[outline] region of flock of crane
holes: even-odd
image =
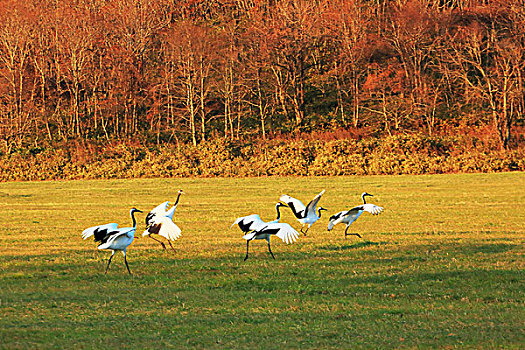
[[[323,190],[310,201],[306,207],[299,199],[285,195],[281,195],[276,206],[277,216],[275,220],[265,223],[258,214],[254,214],[237,218],[230,228],[237,224],[244,234],[243,238],[247,241],[246,254],[244,260],[248,259],[250,241],[258,239],[267,241],[269,251],[273,259],[275,258],[270,245],[270,236],[274,235],[287,244],[295,242],[300,234],[289,224],[280,222],[280,207],[289,207],[302,226],[300,230],[305,236],[311,226],[321,218],[321,213],[325,208],[317,206],[325,190]],[[127,248],[133,242],[137,225],[135,214],[142,211],[132,207],[130,214],[133,223],[133,227],[118,228],[117,223],[111,223],[88,228],[82,232],[83,240],[93,236],[95,241],[99,243],[98,249],[112,251],[105,272],[107,273],[112,259],[116,251],[121,251],[124,256],[124,260],[127,270],[131,274],[126,257]],[[150,211],[145,220],[146,228],[142,235],[143,237],[147,236],[158,242],[166,249],[165,243],[152,235],[163,236],[174,251],[171,241],[177,240],[181,235],[181,230],[173,221],[173,216],[183,190],[179,190],[177,198],[173,206],[168,211],[169,201],[164,202]],[[331,216],[327,228],[329,232],[334,226],[340,223],[346,223],[345,238],[349,235],[355,235],[361,238],[359,233],[348,233],[349,226],[364,212],[376,215],[382,212],[383,208],[374,204],[366,203],[366,196],[373,196],[365,191],[361,196],[363,204],[356,206],[349,210],[343,210]]]

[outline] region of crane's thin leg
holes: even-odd
[[[126,266],[128,269],[129,274],[131,275],[131,271],[129,270],[128,259],[126,259],[126,253],[124,253],[124,261],[126,264]]]
[[[112,254],[109,259],[105,272],[105,274],[107,274],[113,255],[114,257],[115,251],[112,251]]]
[[[272,251],[271,252],[270,241],[268,241],[268,248],[271,255],[274,260],[275,260],[275,257]]]
[[[173,251],[176,252],[170,241],[168,239],[168,242]]]
[[[126,263],[126,268],[127,268],[130,275],[131,275],[131,271],[129,270],[128,259],[126,259],[126,250],[123,250],[122,253],[123,256],[124,254],[124,263]]]
[[[249,246],[249,241],[247,241],[247,246],[246,255],[244,259],[245,262],[248,258]]]
[[[303,232],[301,228],[301,231],[305,237],[306,235],[306,234],[308,231],[311,225],[309,225],[306,230],[306,231]]]
[[[156,241],[161,244],[164,250],[166,250],[165,244],[159,240],[155,238],[150,235],[149,236],[150,238]]]
[[[347,233],[348,229],[351,226],[347,226],[347,228],[345,230],[345,238],[346,240],[346,236],[349,235],[355,235],[359,237],[359,238],[363,238],[362,237],[360,234],[356,233]]]

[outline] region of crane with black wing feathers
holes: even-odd
[[[346,224],[345,234],[345,238],[349,235],[355,235],[361,238],[363,237],[358,233],[347,233],[348,230],[352,223],[356,221],[360,216],[364,212],[368,212],[374,215],[380,214],[383,210],[383,208],[374,204],[366,203],[366,196],[374,196],[364,191],[361,196],[363,204],[352,208],[349,210],[345,210],[337,213],[330,217],[329,223],[327,228],[330,232],[336,224],[342,223]]]
[[[287,206],[279,202],[276,205],[276,209],[277,215],[276,219],[270,222],[264,222],[258,214],[254,214],[237,218],[230,228],[237,224],[241,230],[246,234],[242,237],[247,241],[247,248],[244,260],[247,260],[249,255],[249,245],[251,240],[266,240],[268,245],[268,249],[273,259],[276,259],[272,251],[271,252],[270,238],[273,235],[277,236],[287,244],[295,242],[299,234],[290,225],[283,223],[279,223],[280,217],[280,207]]]
[[[176,240],[181,237],[181,230],[173,221],[173,216],[179,202],[181,194],[185,194],[181,188],[174,204],[168,211],[169,200],[160,204],[149,212],[145,220],[146,228],[142,235],[143,237],[147,236],[160,243],[165,251],[166,247],[164,243],[151,235],[156,234],[165,238],[174,252],[175,250],[171,242]]]
[[[137,224],[134,214],[142,211],[135,208],[130,209],[130,214],[133,223],[133,227],[118,228],[118,224],[112,223],[91,227],[82,231],[82,237],[84,240],[94,235],[95,242],[99,242],[98,249],[102,250],[103,249],[112,250],[112,253],[109,259],[105,272],[107,274],[111,261],[116,251],[121,251],[124,256],[124,261],[129,274],[131,274],[126,256],[128,246],[133,242]]]
[[[311,226],[317,221],[321,218],[321,211],[328,210],[320,206],[317,209],[317,205],[325,191],[324,189],[310,201],[306,207],[300,200],[284,194],[280,196],[280,201],[285,202],[292,211],[295,216],[299,222],[303,225],[300,231],[305,236]],[[304,225],[308,225],[307,229],[303,233]]]

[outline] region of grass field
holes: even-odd
[[[284,349],[431,348],[525,348],[525,275],[524,271],[525,213],[525,173],[460,175],[226,179],[168,179],[16,183],[0,183],[0,347],[4,349],[164,348]],[[128,260],[134,276],[128,276],[121,254],[115,255],[107,276],[103,274],[110,252],[98,251],[93,241],[82,241],[80,234],[85,227],[111,222],[130,227],[129,209],[133,206],[147,211],[165,200],[173,201],[179,187],[185,191],[174,217],[184,236],[174,244],[177,252],[164,251],[151,239],[137,238],[128,250]],[[244,263],[245,243],[238,228],[228,229],[236,217],[258,212],[265,221],[275,218],[275,203],[283,192],[306,201],[323,189],[327,190],[320,203],[329,213],[312,226],[307,237],[301,236],[297,242],[287,246],[277,238],[271,239],[276,261],[268,254],[265,241],[255,241],[251,246],[251,257]],[[376,217],[365,213],[352,227],[363,239],[351,236],[344,240],[344,224],[327,233],[328,216],[358,203],[363,190],[376,195],[368,201],[385,207],[384,213]],[[283,209],[283,221],[300,228],[288,209]],[[143,227],[144,214],[139,215],[139,232]]]

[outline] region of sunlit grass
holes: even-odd
[[[342,349],[365,348],[524,348],[524,313],[525,174],[521,173],[470,175],[229,179],[169,179],[17,183],[0,183],[0,348],[327,348]],[[184,234],[174,245],[177,252],[164,252],[154,240],[137,238],[127,252],[133,276],[128,275],[120,253],[114,258],[108,275],[103,274],[110,253],[97,250],[94,242],[80,239],[83,228],[109,222],[130,226],[129,209],[133,206],[147,211],[164,200],[174,200],[179,187],[185,191],[174,217]],[[252,242],[250,259],[244,262],[245,242],[238,228],[228,229],[236,217],[258,212],[266,221],[275,218],[275,202],[283,192],[306,201],[323,189],[327,189],[321,203],[329,212],[292,246],[272,239],[275,262],[269,255],[264,241]],[[386,208],[380,216],[364,215],[350,228],[364,237],[344,237],[342,225],[327,233],[328,215],[360,203],[360,193],[365,190],[375,195],[369,201]],[[299,227],[288,209],[283,211],[283,221]]]

